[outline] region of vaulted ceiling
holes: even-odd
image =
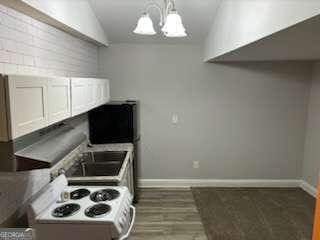
[[[214,20],[216,11],[219,5],[220,0],[177,0],[175,1],[177,9],[182,18],[188,34],[188,38],[178,39],[171,39],[165,38],[160,32],[155,36],[141,36],[133,34],[133,30],[146,4],[151,1],[147,0],[90,0],[91,5],[97,16],[108,36],[109,41],[112,43],[141,43],[172,44],[203,43],[206,38]],[[159,20],[159,15],[156,10],[152,10],[151,15],[158,33],[160,30],[158,26]],[[153,0],[161,4],[162,0]]]

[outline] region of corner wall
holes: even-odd
[[[305,149],[303,168],[303,180],[314,187],[316,187],[318,183],[319,179],[320,163],[320,62],[316,62],[313,67],[313,71],[310,92],[308,111],[308,115],[306,132]]]
[[[319,14],[320,6],[320,2],[312,0],[295,1],[295,0],[238,0],[222,0],[218,9],[216,17],[206,41],[206,48],[204,54],[204,59],[207,61],[213,60],[218,57],[223,55],[280,31]]]
[[[202,63],[202,47],[195,45],[151,45],[113,44],[109,49],[100,49],[100,70],[102,76],[111,79],[112,100],[131,99],[141,100],[141,133],[142,137],[141,168],[142,179],[282,179],[301,179],[301,173],[304,148],[305,128],[311,70],[311,64],[304,62],[282,62],[236,63],[222,64]],[[171,123],[173,114],[178,114],[179,122],[176,126]],[[200,161],[199,169],[193,169],[193,161]]]

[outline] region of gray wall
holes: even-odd
[[[305,147],[305,152],[303,168],[303,179],[315,187],[319,179],[320,159],[320,61],[314,65],[312,78],[310,95],[308,116],[306,136]]]
[[[307,63],[276,62],[272,63],[238,63],[222,64],[202,63],[202,47],[193,45],[137,45],[115,44],[109,48],[99,50],[101,76],[110,78],[112,99],[137,99],[141,100],[142,168],[142,179],[199,179],[203,178],[214,179],[300,179],[303,159],[305,126],[311,70],[311,65]],[[175,112],[179,117],[179,125],[173,125],[170,120]],[[200,169],[192,169],[194,159],[200,161]]]

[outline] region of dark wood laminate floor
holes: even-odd
[[[136,205],[137,212],[137,216],[132,235],[129,240],[207,240],[205,233],[191,190],[179,189],[174,190],[162,189],[143,189],[141,193],[140,203]]]
[[[311,235],[314,211],[315,199],[300,189],[252,189],[193,188],[192,191],[197,205],[209,240],[311,240]]]

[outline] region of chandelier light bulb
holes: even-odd
[[[148,14],[147,15],[146,13],[142,15],[138,21],[137,25],[134,31],[132,31],[136,34],[143,35],[155,35],[156,33],[155,29],[154,28],[153,23],[151,19]]]
[[[166,37],[185,37],[187,36],[185,27],[183,25],[181,17],[176,11],[172,11],[167,17],[165,23],[165,24],[162,29],[163,32]]]

